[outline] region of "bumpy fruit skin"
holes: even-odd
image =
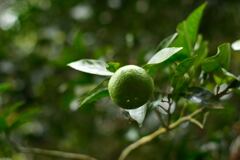
[[[108,86],[110,96],[113,102],[114,102],[121,107],[127,109],[134,109],[139,107],[145,104],[149,99],[152,94],[154,88],[154,84],[152,79],[144,69],[140,67],[133,65],[128,65],[118,69],[110,79]]]

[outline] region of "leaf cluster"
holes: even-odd
[[[208,43],[198,31],[206,4],[204,3],[190,14],[185,20],[178,25],[175,33],[164,39],[158,45],[155,53],[146,63],[141,65],[154,79],[156,85],[154,97],[145,105],[135,110],[127,111],[132,119],[136,120],[141,125],[146,114],[146,108],[154,110],[156,109],[163,114],[171,115],[173,112],[173,105],[182,106],[188,105],[193,107],[200,106],[202,107],[208,105],[218,103],[224,95],[228,94],[229,90],[233,90],[238,89],[240,82],[238,77],[229,72],[231,56],[231,49],[229,43],[223,43],[218,46],[216,54],[209,53],[208,47]],[[82,72],[109,77],[104,81],[107,81],[121,65],[117,62],[110,62],[108,63],[102,60],[82,59],[68,64],[71,67]],[[109,95],[107,92],[106,83],[101,83],[96,88],[81,99],[80,107],[98,100]],[[227,87],[222,88],[223,84]],[[192,110],[190,106],[188,110]],[[164,76],[166,80],[164,82]],[[166,101],[166,96],[168,101]]]

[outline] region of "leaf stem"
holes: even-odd
[[[163,126],[163,127],[167,128],[168,127],[163,118],[162,115],[159,110],[155,109],[155,111],[159,119]]]
[[[189,121],[197,126],[202,129],[204,128],[203,124],[202,124],[197,120],[193,118],[192,117]]]

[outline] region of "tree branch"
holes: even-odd
[[[151,141],[155,138],[164,133],[168,131],[166,128],[160,127],[162,128],[160,128],[154,132],[141,138],[135,142],[126,147],[122,152],[118,160],[125,160],[128,155],[134,150],[147,143]],[[187,121],[189,121],[195,116],[202,112],[203,112],[204,108],[199,108],[201,109],[198,109],[192,113],[188,115],[181,118],[169,125],[169,129],[173,129],[177,127],[181,124]]]
[[[202,129],[204,128],[203,124],[202,124],[197,120],[193,118],[192,117],[189,121],[197,126]]]
[[[37,148],[20,147],[18,147],[19,151],[24,153],[28,153],[44,155],[48,156],[59,157],[68,159],[83,160],[97,160],[96,158],[88,156],[89,155],[80,154],[76,153],[72,153],[60,151],[53,150],[49,150]]]
[[[205,112],[207,113],[204,113],[203,122],[202,120],[203,128],[205,126],[207,119],[209,115],[209,112]]]
[[[53,150],[42,149],[38,148],[24,147],[16,143],[11,139],[9,134],[5,133],[4,136],[5,134],[6,139],[10,145],[14,148],[16,152],[28,153],[35,154],[44,155],[48,156],[59,157],[67,159],[82,160],[97,160],[97,159],[88,155],[75,153],[65,152],[61,151]]]

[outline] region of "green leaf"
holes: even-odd
[[[149,60],[147,64],[159,64],[167,60],[172,56],[178,52],[183,48],[181,47],[172,47],[170,48],[165,48],[159,51]]]
[[[10,114],[16,111],[19,107],[23,105],[23,102],[16,102],[18,103],[14,103],[13,105],[10,105],[5,108],[4,109],[2,112],[0,119],[0,132],[3,131],[7,131],[5,130],[9,129],[10,125],[9,127],[6,121],[6,120]]]
[[[4,117],[0,117],[0,133],[3,132],[7,129],[7,125],[6,121]]]
[[[3,112],[2,116],[5,117],[9,116],[10,114],[14,112],[25,103],[22,102],[17,102],[11,105],[6,107],[6,108]]]
[[[213,78],[214,80],[217,85],[222,85],[220,84],[226,83],[225,79],[215,74],[214,73]]]
[[[102,88],[90,94],[81,101],[80,106],[81,107],[86,106],[84,105],[92,103],[102,98],[109,96],[109,93],[107,88]]]
[[[18,117],[16,119],[9,127],[10,130],[17,128],[23,124],[31,120],[36,117],[36,116],[40,111],[40,109],[38,108],[31,108],[21,113],[19,113]]]
[[[218,60],[221,66],[222,67],[226,69],[228,69],[230,65],[231,52],[230,48],[230,44],[229,43],[225,43],[223,44],[218,47]]]
[[[216,70],[220,68],[221,68],[218,62],[215,57],[210,57],[206,59],[205,59],[202,64],[202,69],[206,72],[211,72]]]
[[[174,89],[173,93],[177,95],[175,96],[178,97],[180,93],[181,94],[184,90],[185,89],[186,89],[190,80],[189,75],[185,75],[185,73],[187,73],[193,65],[195,59],[194,58],[193,56],[192,58],[188,58],[184,60],[177,66],[175,70],[175,74],[172,79],[171,83]]]
[[[0,86],[0,93],[10,90],[12,87],[12,85],[11,84],[6,82],[7,83],[1,83]]]
[[[203,40],[202,41],[202,36],[200,35],[199,34],[197,42],[195,44],[194,51],[195,49],[194,58],[195,59],[193,64],[196,69],[199,65],[201,65],[202,62],[206,57],[208,53],[208,42]]]
[[[99,84],[93,89],[90,92],[86,93],[83,97],[82,96],[80,100],[80,104],[79,108],[91,103],[92,103],[104,97],[105,97],[109,96],[108,89],[106,87],[107,83],[107,79],[106,79]]]
[[[187,72],[188,72],[190,68],[191,68],[193,64],[195,59],[193,58],[189,58],[184,60],[176,67],[176,74],[174,75],[178,76],[182,76]]]
[[[189,85],[190,79],[188,76],[183,75],[181,76],[174,76],[171,81],[171,84],[174,89],[173,92],[173,99],[175,100],[179,98],[179,95],[180,97],[182,93],[186,90]]]
[[[112,72],[118,71],[116,70],[120,68],[120,63],[116,62],[109,62],[108,65],[107,69]]]
[[[202,69],[206,72],[210,72],[215,71],[222,68],[227,68],[225,69],[229,68],[230,62],[230,55],[231,57],[230,49],[230,45],[229,43],[225,43],[221,45],[218,48],[218,50],[217,54],[211,57],[206,58],[203,62],[202,65]]]
[[[185,20],[177,26],[177,30],[178,36],[171,46],[176,47],[183,47],[183,50],[180,51],[178,55],[181,54],[187,57],[191,55],[193,51],[195,42],[197,37],[199,26],[203,13],[204,10],[206,6],[206,3],[205,3],[199,7],[190,14],[186,20]]]
[[[200,104],[207,104],[214,101],[214,94],[207,90],[203,88],[197,87],[192,87],[188,89],[185,95],[186,98],[195,103]]]
[[[238,77],[235,75],[226,70],[227,69],[221,68],[222,69],[218,72],[214,73],[213,77],[217,85],[226,84],[230,83],[234,81],[240,81],[240,77]]]
[[[82,72],[98,75],[105,76],[112,76],[113,74],[113,72],[109,72],[111,71],[107,70],[108,64],[101,60],[85,59],[81,59],[83,60],[76,61],[68,64],[68,66],[70,66],[72,68]]]
[[[171,35],[162,40],[158,45],[156,49],[156,52],[164,48],[166,48],[170,46],[177,37],[177,35],[179,34],[175,33]]]

